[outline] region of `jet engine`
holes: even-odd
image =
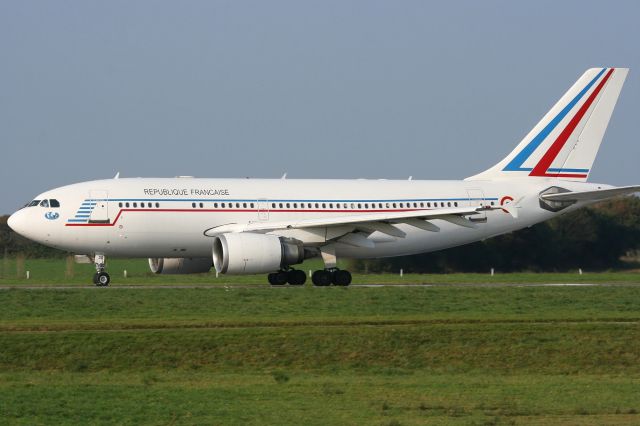
[[[227,233],[215,237],[213,244],[213,263],[218,273],[235,274],[249,274],[273,272],[290,265],[302,263],[305,258],[305,251],[303,242],[295,239],[255,233]]]
[[[188,274],[209,272],[212,266],[212,262],[210,258],[149,258],[148,260],[151,271],[156,274]]]

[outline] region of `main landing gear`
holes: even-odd
[[[93,276],[93,283],[97,286],[108,286],[110,282],[110,276],[105,270],[106,265],[105,260],[105,255],[95,255],[94,261],[96,269],[96,273]]]
[[[331,269],[317,270],[312,275],[312,281],[314,286],[328,286],[332,285],[339,286],[346,286],[351,285],[352,277],[349,271],[332,268]],[[268,275],[268,283],[274,286],[281,286],[287,284],[298,286],[304,285],[307,277],[304,271],[293,269],[283,270]]]
[[[299,286],[300,285],[304,285],[306,281],[306,275],[304,271],[300,270],[292,269],[282,270],[275,273],[270,273],[268,276],[268,280],[269,284],[274,285],[283,285],[287,284]]]
[[[332,285],[341,286],[350,286],[352,279],[352,277],[349,271],[337,269],[338,268],[331,268],[329,269],[319,270],[314,272],[312,276],[312,281],[315,286],[328,286]]]

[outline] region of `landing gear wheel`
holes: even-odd
[[[290,269],[287,273],[287,282],[291,285],[304,285],[306,281],[306,275],[304,271],[300,270]]]
[[[99,286],[108,286],[110,282],[110,277],[108,273],[104,272],[100,272],[95,275],[97,275],[96,280],[96,285]]]
[[[270,273],[268,276],[268,280],[271,285],[276,285],[278,286],[283,285],[287,283],[288,276],[287,272],[283,271],[280,271],[276,273]]]
[[[339,286],[349,286],[352,280],[352,277],[349,271],[343,270],[336,270],[333,274],[333,284]]]
[[[93,278],[93,284],[97,285],[99,284],[98,279],[98,273],[96,273],[98,272],[94,273]]]
[[[312,281],[315,286],[330,286],[333,279],[333,273],[327,270],[317,270],[312,275]]]

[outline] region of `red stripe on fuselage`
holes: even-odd
[[[560,172],[550,173],[546,173],[555,159],[566,143],[568,139],[579,123],[612,74],[615,69],[611,68],[603,79],[564,129],[557,138],[542,158],[529,174],[531,176],[554,177],[569,177],[584,178],[588,176],[584,174],[564,174]]]

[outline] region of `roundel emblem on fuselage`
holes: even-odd
[[[51,220],[55,220],[59,218],[59,213],[55,212],[48,212],[44,215],[46,219]]]
[[[506,195],[508,196],[503,196],[500,200],[500,205],[502,206],[506,204],[510,204],[514,199],[513,197]],[[502,209],[505,213],[509,213],[506,209]]]

